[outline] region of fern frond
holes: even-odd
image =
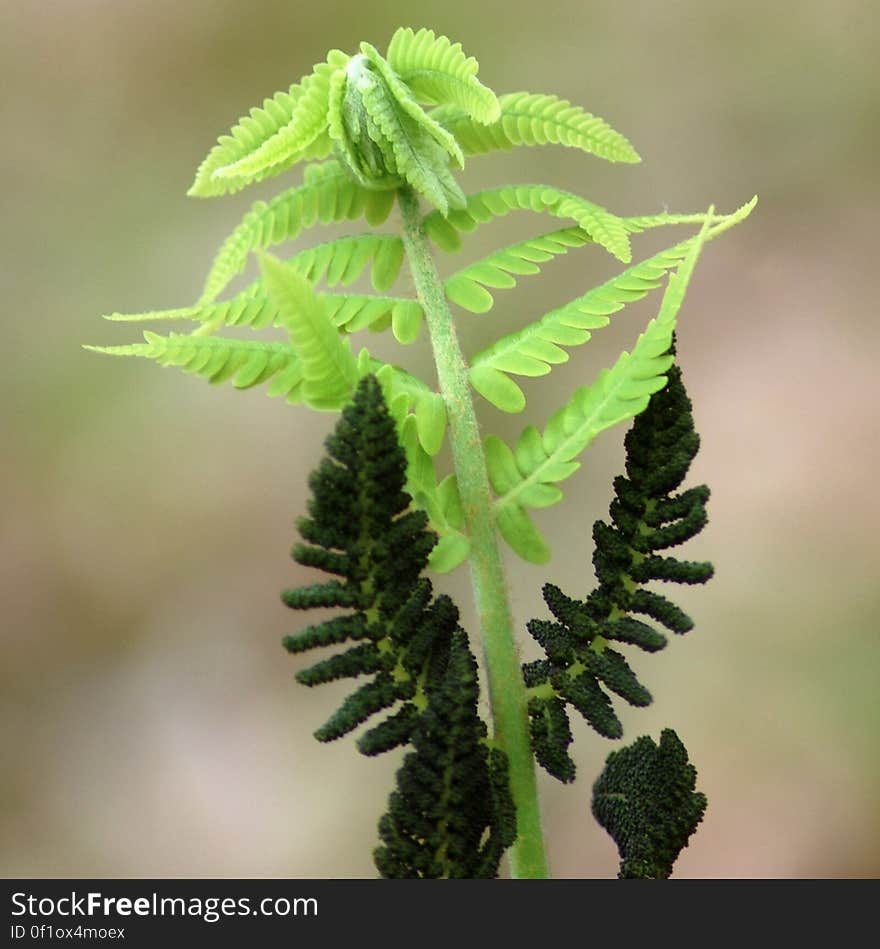
[[[211,336],[200,337],[172,333],[166,336],[145,330],[144,335],[145,342],[118,346],[84,346],[89,350],[112,355],[137,356],[154,360],[163,366],[175,366],[215,384],[231,379],[233,386],[243,389],[270,381],[267,394],[271,396],[284,396],[288,402],[296,404],[303,401],[303,371],[299,356],[291,345],[277,342],[248,341]]]
[[[346,67],[350,57],[339,50],[331,50],[325,62],[316,65],[310,75],[300,81],[301,93],[294,103],[288,123],[282,127],[252,150],[230,163],[213,169],[211,177],[215,180],[227,179],[245,183],[261,180],[274,174],[298,160],[315,141],[326,137],[330,80],[333,75]]]
[[[445,281],[444,286],[448,298],[473,314],[489,312],[494,303],[494,298],[489,289],[508,289],[516,286],[516,276],[537,274],[541,271],[539,265],[567,252],[570,248],[583,246],[591,241],[589,235],[579,227],[571,227],[557,230],[507,246],[456,272]]]
[[[434,140],[460,168],[464,168],[464,156],[454,136],[421,108],[407,84],[401,80],[386,60],[371,44],[365,42],[360,44],[362,52],[372,64],[384,81],[387,88],[399,108]]]
[[[641,159],[629,141],[600,118],[557,96],[520,92],[503,95],[499,98],[500,116],[489,124],[476,122],[464,110],[446,107],[435,111],[434,115],[457,139],[467,155],[478,155],[497,150],[509,150],[516,146],[532,146],[555,144],[575,148],[613,162],[638,163]]]
[[[492,188],[469,195],[463,208],[451,210],[447,216],[434,212],[429,213],[424,220],[425,233],[443,250],[457,249],[460,242],[458,231],[471,232],[478,224],[517,210],[526,210],[572,220],[594,241],[623,262],[629,262],[631,255],[629,236],[623,219],[604,208],[569,192],[541,184],[525,184]]]
[[[323,583],[284,592],[283,601],[292,608],[339,607],[349,611],[284,639],[285,648],[294,654],[333,644],[349,644],[349,649],[298,673],[298,680],[310,686],[342,677],[371,676],[370,680],[354,692],[315,735],[322,742],[343,736],[385,708],[392,713],[360,738],[358,746],[364,754],[375,754],[409,741],[416,722],[427,705],[429,691],[441,683],[448,661],[451,638],[458,625],[458,612],[447,596],[432,602],[431,582],[421,576],[437,537],[426,530],[427,515],[411,509],[411,498],[404,490],[406,460],[376,377],[363,378],[326,444],[328,455],[310,478],[309,516],[298,525],[304,542],[292,551],[296,562],[319,569],[335,578]]]
[[[476,391],[502,411],[519,412],[525,407],[525,395],[509,375],[532,377],[546,375],[556,365],[566,362],[569,357],[563,348],[580,345],[591,339],[591,331],[608,325],[612,314],[660,287],[664,276],[686,258],[697,240],[696,235],[631,267],[581,296],[551,311],[525,328],[505,336],[471,358],[470,380]],[[707,243],[743,219],[753,205],[748,205],[731,214],[716,220],[700,239]],[[470,289],[468,299],[476,305],[486,298],[478,296],[479,289]],[[686,215],[688,224],[695,217],[700,224],[707,222],[705,212],[701,215]],[[659,226],[660,220],[644,218],[653,226]],[[662,224],[683,222],[667,220],[670,216]]]
[[[386,158],[386,165],[393,162],[393,168],[387,168],[401,177],[414,189],[421,194],[445,216],[450,208],[464,205],[464,197],[448,166],[450,154],[463,163],[463,157],[454,140],[441,126],[428,117],[397,79],[393,84],[398,91],[396,96],[385,77],[395,80],[384,63],[384,75],[366,72],[359,86],[359,95],[367,116],[376,129],[369,137],[376,140]],[[377,61],[385,62],[376,53]]]
[[[303,88],[299,83],[291,85],[287,92],[278,92],[271,98],[265,99],[261,107],[255,107],[232,128],[228,135],[222,136],[199,166],[193,184],[187,193],[191,196],[204,197],[235,193],[250,184],[279,173],[301,160],[314,160],[326,158],[332,150],[332,143],[326,134],[319,135],[301,152],[292,154],[284,161],[266,168],[263,173],[240,178],[224,177],[215,179],[214,171],[232,165],[247,155],[251,154],[291,122],[297,103],[303,98]]]
[[[311,407],[324,410],[337,410],[348,402],[357,379],[357,362],[347,341],[342,340],[326,309],[309,281],[268,254],[262,254],[260,262],[264,281],[269,296],[278,308],[283,322],[289,333],[300,360],[303,376],[303,396]]]
[[[357,185],[337,161],[329,161],[322,164],[306,167],[303,185],[287,190],[269,202],[257,201],[220,248],[206,280],[200,303],[211,303],[244,268],[250,253],[295,238],[303,228],[364,216],[373,225],[382,223],[390,212],[394,198],[393,192],[367,190]]]
[[[459,43],[452,44],[446,36],[436,36],[432,30],[422,28],[415,32],[409,27],[397,29],[387,49],[387,60],[397,74],[409,87],[419,101],[428,104],[448,104],[459,109],[478,123],[492,123],[498,119],[500,112],[499,102],[494,93],[476,79],[479,67],[475,58],[465,56]]]
[[[618,877],[622,879],[666,879],[670,876],[675,862],[704,816],[707,804],[706,795],[695,791],[697,772],[689,760],[686,748],[672,729],[663,729],[658,745],[649,737],[640,737],[632,745],[609,754],[604,770],[593,786],[592,811],[595,818],[617,844],[621,860]]]
[[[623,730],[606,691],[616,694],[637,708],[651,703],[651,695],[638,680],[623,656],[609,645],[632,645],[652,653],[666,646],[666,636],[636,616],[644,615],[678,634],[692,629],[693,621],[664,596],[642,589],[643,585],[655,580],[690,584],[706,582],[713,574],[712,564],[688,562],[656,554],[690,539],[704,528],[709,490],[703,485],[677,493],[698,450],[700,440],[694,429],[692,409],[677,366],[670,368],[667,386],[652,395],[647,409],[637,416],[626,438],[626,475],[615,478],[609,523],[596,521],[593,528],[594,549],[593,560],[598,585],[583,601],[570,598],[553,584],[545,584],[543,594],[554,621],[532,619],[526,626],[547,657],[525,665],[523,671],[528,690],[533,745],[540,764],[562,781],[573,781],[576,772],[567,750],[572,738],[565,706],[572,705],[601,736],[619,739]]]
[[[708,219],[684,261],[670,279],[657,317],[650,322],[630,353],[623,352],[613,367],[601,371],[594,382],[577,390],[569,403],[552,416],[542,435],[531,425],[521,434],[514,453],[501,439],[491,436],[486,439],[487,463],[490,480],[496,493],[499,530],[514,550],[526,559],[541,563],[549,558],[549,548],[536,542],[537,533],[524,510],[526,506],[544,506],[558,502],[563,495],[555,485],[575,472],[581,465],[575,459],[600,432],[643,411],[653,393],[665,386],[665,375],[673,360],[669,353],[678,311],[708,228]]]
[[[411,739],[414,751],[408,754],[397,776],[397,789],[391,794],[388,813],[380,820],[379,833],[383,844],[374,852],[377,867],[384,878],[453,879],[496,878],[502,855],[516,837],[516,816],[508,781],[506,756],[497,749],[490,753],[486,745],[486,727],[477,713],[479,690],[476,661],[470,651],[465,633],[459,629],[453,633],[447,667],[439,684],[428,693],[428,706],[413,727]]]

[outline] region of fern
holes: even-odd
[[[173,333],[165,336],[145,330],[144,343],[113,346],[85,346],[92,351],[113,355],[141,357],[151,359],[163,366],[175,366],[215,384],[230,380],[235,388],[248,388],[272,380],[267,392],[271,396],[284,395],[287,401],[295,404],[303,401],[302,385],[303,375],[301,361],[292,346],[282,343],[240,340],[217,337],[198,337]]]
[[[499,101],[491,90],[481,84],[476,77],[479,67],[477,61],[471,57],[466,57],[458,43],[453,44],[444,36],[437,37],[432,30],[422,29],[415,32],[410,28],[401,28],[396,31],[391,40],[387,52],[387,60],[393,70],[419,101],[429,104],[452,105],[462,110],[463,114],[482,124],[494,123],[501,113]],[[461,142],[461,136],[455,135],[456,141]]]
[[[303,374],[303,396],[312,407],[320,409],[339,409],[348,402],[357,377],[357,364],[347,342],[343,342],[329,315],[308,280],[288,270],[275,258],[265,254],[261,259],[263,277],[268,291],[278,307],[299,356]]]
[[[609,755],[604,770],[593,786],[592,811],[597,820],[611,835],[618,847],[621,858],[619,877],[623,879],[667,879],[670,875],[675,861],[704,816],[707,803],[705,795],[695,791],[697,773],[688,760],[687,751],[673,730],[665,728],[657,745],[648,737],[640,738],[630,746]]]
[[[471,361],[470,382],[480,394],[502,411],[519,412],[525,407],[525,395],[508,375],[533,377],[545,375],[556,365],[566,362],[569,357],[563,348],[581,345],[590,339],[591,331],[610,324],[609,315],[642,298],[661,285],[662,277],[685,259],[698,238],[690,238],[641,262],[570,302],[551,311],[533,324],[503,337],[474,356]],[[744,218],[754,206],[754,201],[709,227],[701,239],[708,241],[724,232]],[[464,287],[460,292],[476,305],[486,297],[478,297],[479,288]],[[680,222],[667,216],[661,221],[656,219],[656,225]],[[482,265],[477,265],[476,277],[483,273]],[[704,222],[707,216],[701,215],[692,217]],[[447,293],[452,294],[447,280]]]
[[[538,274],[540,270],[539,264],[566,253],[571,248],[583,246],[591,240],[586,232],[578,227],[568,227],[510,245],[458,271],[445,281],[444,288],[449,299],[463,308],[473,313],[486,313],[493,307],[494,299],[489,289],[509,289],[516,286],[516,276]]]
[[[672,343],[677,313],[708,228],[708,219],[684,261],[670,281],[659,312],[636,342],[632,354],[624,352],[611,369],[603,370],[592,384],[578,389],[570,401],[550,418],[542,435],[532,426],[527,427],[518,439],[515,452],[494,435],[486,439],[488,475],[493,488],[499,497],[496,506],[499,530],[510,546],[525,559],[539,564],[549,560],[550,550],[528,518],[524,507],[547,507],[563,499],[557,483],[566,479],[581,466],[576,459],[596,436],[606,429],[643,411],[652,395],[666,383],[665,373],[673,362],[667,353]]]
[[[601,736],[614,739],[622,736],[622,726],[603,687],[635,706],[650,705],[651,697],[620,654],[608,644],[632,645],[652,653],[667,645],[663,634],[636,616],[645,615],[679,635],[692,629],[693,621],[665,597],[641,588],[650,581],[705,583],[713,574],[712,564],[686,562],[656,554],[690,539],[705,527],[708,488],[704,485],[673,494],[680,486],[699,447],[690,404],[678,367],[671,368],[667,386],[652,396],[647,410],[638,416],[626,437],[627,473],[614,481],[615,498],[610,507],[611,525],[598,520],[593,527],[595,550],[593,559],[599,586],[583,601],[573,600],[552,584],[544,585],[544,598],[556,621],[531,620],[527,629],[546,653],[546,658],[525,664],[523,676],[529,689],[533,744],[538,762],[560,781],[573,781],[576,772],[567,750],[572,738],[565,706],[572,705]]]
[[[578,149],[613,162],[637,163],[641,160],[629,141],[600,118],[556,96],[519,92],[499,97],[500,116],[489,124],[476,121],[463,109],[446,108],[437,112],[437,119],[455,135],[466,155],[476,155],[498,150],[509,150],[516,146],[531,146],[558,144]]]
[[[308,686],[350,677],[360,682],[316,735],[327,741],[366,725],[357,742],[366,755],[409,744],[380,832],[377,867],[384,876],[433,877],[495,876],[508,846],[512,876],[547,875],[534,775],[535,761],[565,782],[574,779],[569,712],[574,707],[606,738],[622,732],[610,692],[639,707],[652,699],[619,650],[628,645],[656,652],[667,640],[647,619],[681,633],[692,623],[678,607],[643,586],[651,581],[704,582],[712,568],[659,555],[703,528],[708,490],[703,486],[674,494],[698,445],[671,348],[685,291],[703,245],[748,216],[755,201],[729,215],[660,213],[623,217],[587,198],[544,183],[499,185],[465,196],[456,176],[467,157],[521,146],[560,145],[618,163],[641,160],[630,142],[602,119],[557,96],[519,92],[498,96],[478,79],[478,64],[459,45],[425,27],[396,30],[384,54],[366,41],[349,52],[334,50],[299,82],[263,101],[222,137],[200,165],[190,193],[201,197],[235,192],[307,162],[300,181],[269,201],[257,201],[219,249],[195,305],[107,318],[117,321],[191,321],[192,334],[145,332],[143,342],[89,349],[173,365],[209,381],[257,387],[315,409],[341,413],[325,458],[310,480],[313,494],[294,559],[331,575],[329,580],[286,593],[290,607],[342,610],[284,641],[293,653],[341,646],[296,676]],[[546,657],[521,667],[499,538],[528,561],[545,563],[552,551],[531,520],[531,511],[557,504],[591,440],[611,425],[635,419],[627,439],[627,475],[616,480],[609,522],[594,525],[596,588],[584,601],[571,598],[550,582],[543,587],[552,618],[527,624]],[[699,816],[685,755],[664,732],[659,750],[646,738],[609,763],[594,798],[594,811],[621,847],[624,875],[664,876]],[[497,295],[568,251],[595,244],[629,266],[637,234],[673,224],[701,229],[524,325],[512,326],[478,353],[462,352],[453,310],[486,313]],[[542,430],[529,423],[512,446],[480,431],[474,392],[506,413],[523,411],[527,399],[516,378],[546,376],[627,304],[665,286],[658,313],[627,351],[551,416]],[[500,248],[442,278],[434,254],[460,250],[464,233],[515,210],[560,219],[555,229]],[[480,693],[475,661],[451,599],[435,595],[425,570],[444,573],[469,564],[491,699],[492,733],[479,718]],[[429,338],[437,379],[352,348],[353,333],[389,333],[405,345]],[[369,232],[326,240],[280,261],[267,252],[314,226],[364,218],[374,229],[384,224],[396,203],[401,214],[388,233]],[[232,339],[219,335],[227,326],[239,333],[273,331],[288,339]],[[230,293],[254,254],[261,276]],[[369,272],[373,293],[352,286]]]
[[[303,87],[295,83],[285,92],[280,92],[264,100],[262,107],[255,107],[233,127],[228,135],[223,136],[200,165],[193,184],[187,193],[191,196],[205,197],[237,192],[248,185],[284,171],[299,160],[325,159],[332,151],[332,144],[327,133],[319,134],[302,152],[290,154],[287,159],[265,168],[262,173],[237,177],[215,177],[214,172],[232,165],[262,146],[290,124],[297,106],[303,96]]]
[[[628,231],[623,220],[606,209],[566,191],[538,184],[524,184],[488,189],[468,196],[464,207],[442,215],[434,211],[425,218],[424,225],[427,234],[443,250],[457,249],[460,244],[459,231],[473,231],[478,224],[517,210],[526,210],[572,220],[594,241],[624,263],[632,259]]]
[[[441,682],[429,692],[427,708],[413,728],[412,741],[414,749],[407,757],[397,777],[398,788],[391,795],[388,813],[380,820],[379,831],[383,845],[375,853],[376,865],[384,878],[496,878],[502,854],[516,837],[515,809],[509,793],[506,756],[494,749],[490,754],[485,744],[486,728],[476,711],[479,692],[476,662],[468,647],[466,637],[460,630],[453,633],[448,663]]]
[[[349,696],[337,712],[315,734],[321,742],[342,737],[382,710],[394,708],[395,712],[361,736],[357,746],[369,756],[409,742],[414,724],[427,703],[427,692],[443,675],[459,614],[447,596],[433,601],[430,581],[420,577],[436,538],[425,529],[425,514],[408,510],[411,498],[403,492],[405,461],[377,381],[369,376],[362,380],[327,444],[328,456],[310,479],[313,494],[308,517],[298,523],[305,544],[296,545],[292,554],[298,563],[321,570],[339,579],[284,592],[283,599],[287,606],[301,610],[336,606],[350,611],[283,640],[287,651],[298,654],[321,646],[351,644],[348,649],[297,673],[297,680],[311,686],[342,678],[372,675],[372,679]]]
[[[268,202],[257,202],[221,247],[209,272],[200,302],[212,302],[245,267],[249,254],[297,237],[303,228],[365,216],[370,224],[382,224],[390,211],[394,196],[389,192],[372,192],[358,186],[337,162],[331,161],[320,165],[309,166],[306,170],[303,185],[289,190]]]
[[[213,168],[211,178],[250,182],[263,179],[292,164],[319,140],[319,149],[323,151],[331,76],[347,64],[349,57],[337,50],[331,50],[325,63],[316,65],[312,73],[301,81],[301,92],[293,106],[288,123],[230,164]]]

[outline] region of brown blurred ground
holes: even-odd
[[[689,553],[716,561],[717,580],[683,598],[698,628],[659,656],[636,662],[657,701],[623,720],[630,738],[672,724],[687,742],[711,802],[707,820],[679,865],[679,876],[876,876],[880,870],[878,639],[878,319],[872,247],[877,218],[878,17],[870,0],[783,2],[508,3],[316,4],[250,2],[79,0],[4,2],[0,16],[2,159],[3,500],[0,539],[3,615],[0,715],[4,723],[0,873],[11,875],[372,876],[371,848],[396,762],[357,757],[349,741],[320,747],[309,736],[334,706],[331,687],[312,693],[291,683],[295,665],[277,643],[298,621],[278,603],[278,590],[301,579],[286,555],[305,500],[304,481],[332,419],[151,367],[84,353],[79,343],[133,340],[138,329],[101,323],[100,313],[177,305],[194,300],[211,255],[255,195],[204,203],[184,198],[193,170],[216,137],[249,107],[304,73],[331,45],[350,50],[362,37],[382,46],[399,23],[432,26],[463,42],[494,89],[556,91],[609,118],[640,149],[643,165],[619,168],[557,148],[473,160],[464,183],[544,179],[579,191],[623,214],[733,207],[760,193],[754,217],[706,251],[684,312],[678,343],[705,444],[693,476],[712,485],[711,526]],[[569,789],[541,780],[553,866],[559,876],[613,876],[614,848],[588,816],[589,784],[611,746],[578,727],[579,783]],[[607,507],[610,479],[621,464],[620,431],[598,441],[563,505],[538,518],[556,542],[552,578],[574,592],[591,584],[589,526]],[[495,314],[462,327],[469,351],[610,274],[610,263],[582,251],[500,300]],[[629,311],[549,378],[527,388],[537,421],[635,338],[651,309]],[[515,609],[522,620],[536,613],[545,572],[510,560]],[[514,436],[523,423],[483,408],[486,430]],[[442,582],[472,615],[462,571]],[[470,242],[469,255],[502,240],[506,224]],[[423,348],[406,364],[426,367]]]

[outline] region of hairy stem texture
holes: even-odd
[[[422,227],[418,199],[408,187],[397,192],[403,220],[403,238],[418,297],[423,305],[435,360],[440,390],[447,408],[454,465],[465,518],[465,528],[471,543],[470,569],[486,662],[495,741],[508,755],[511,791],[517,815],[517,838],[510,852],[511,875],[516,878],[544,878],[549,876],[542,835],[533,757],[529,737],[526,694],[515,639],[503,565],[498,545],[485,458],[465,364],[444,290]]]

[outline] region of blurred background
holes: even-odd
[[[251,106],[304,74],[332,45],[350,51],[364,38],[383,48],[398,24],[428,25],[462,42],[493,89],[555,92],[603,116],[633,141],[645,161],[621,167],[557,147],[472,159],[462,179],[467,190],[493,183],[542,180],[577,191],[622,214],[732,209],[759,193],[753,217],[705,250],[682,314],[678,348],[704,444],[690,480],[711,485],[710,524],[686,555],[716,562],[714,582],[679,596],[698,626],[659,655],[633,658],[656,703],[624,714],[628,739],[672,725],[687,744],[710,802],[707,818],[675,869],[679,877],[880,876],[880,663],[878,557],[878,312],[869,256],[880,205],[877,171],[880,21],[870,0],[500,3],[435,2],[303,3],[245,0],[3,0],[0,31],[3,335],[0,560],[2,595],[0,870],[6,876],[373,876],[372,847],[399,756],[365,760],[348,740],[321,747],[311,736],[345,690],[307,690],[292,681],[297,664],[278,644],[302,619],[282,607],[278,591],[308,579],[287,557],[306,500],[305,477],[318,460],[333,418],[138,362],[85,353],[79,344],[135,341],[140,328],[101,322],[101,314],[183,305],[195,300],[215,249],[255,198],[274,194],[282,182],[210,202],[185,198],[194,170],[215,139]],[[602,435],[568,485],[568,502],[536,517],[556,549],[550,568],[529,567],[508,556],[514,609],[520,621],[545,613],[538,590],[547,578],[580,595],[592,586],[590,527],[608,508],[611,478],[621,469],[623,428]],[[579,782],[567,788],[540,778],[552,867],[557,876],[614,876],[615,847],[589,816],[590,785],[613,745],[576,725]],[[588,249],[552,263],[483,318],[462,315],[461,336],[469,353],[616,272],[614,261]],[[527,386],[529,420],[539,422],[633,341],[657,304],[653,299],[624,312],[548,379]],[[454,268],[492,247],[553,226],[516,214],[470,238]],[[461,570],[439,581],[474,627],[467,575]],[[484,429],[513,439],[525,422],[480,404]],[[636,239],[637,258],[685,235],[678,229]],[[429,376],[425,342],[394,357]],[[371,338],[371,349],[390,358],[396,348]]]

